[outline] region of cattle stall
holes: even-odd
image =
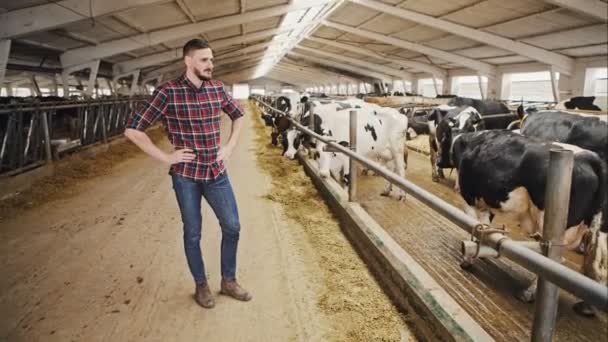
[[[136,107],[144,101],[145,97],[108,99],[44,102],[31,101],[8,104],[0,107],[0,176],[14,175],[31,169],[60,158],[64,154],[73,150],[100,142],[106,142],[114,137],[122,134],[128,117]]]
[[[541,250],[540,245],[523,241],[524,236],[516,232],[509,234],[518,240],[512,240],[501,232],[495,232],[485,237],[483,244],[475,231],[480,224],[455,207],[461,204],[458,196],[444,184],[430,182],[428,169],[421,155],[414,156],[415,162],[409,161],[408,180],[402,179],[375,163],[354,153],[348,148],[331,141],[311,131],[290,118],[297,129],[328,144],[332,151],[346,153],[353,160],[378,173],[381,177],[351,176],[349,187],[349,199],[360,203],[370,214],[399,244],[416,258],[419,263],[429,270],[445,289],[497,340],[520,340],[530,336],[530,330],[534,329],[533,334],[540,334],[542,329],[556,329],[555,339],[561,341],[594,341],[607,333],[608,290],[604,286],[582,276],[572,269],[537,254]],[[516,290],[525,287],[524,282],[534,273],[541,274],[578,297],[592,300],[601,312],[595,320],[581,317],[570,311],[560,314],[556,328],[552,328],[552,322],[543,321],[544,326],[531,325],[535,315],[543,314],[543,310],[535,311],[535,306],[520,302],[513,297]],[[479,258],[470,272],[460,269],[464,248],[464,243],[469,238],[477,243],[479,248],[496,249],[502,258]],[[379,197],[381,178],[385,178],[411,195],[405,202],[406,211],[401,202]],[[575,297],[563,292],[558,302],[562,310],[575,302]],[[569,267],[575,267],[571,260],[581,261],[569,254]],[[263,107],[272,108],[265,103],[255,99]],[[498,221],[511,226],[514,221]]]

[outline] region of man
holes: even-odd
[[[128,121],[125,135],[146,153],[159,161],[171,165],[169,173],[172,177],[172,181],[183,223],[183,236],[187,262],[195,282],[195,301],[204,308],[215,307],[215,301],[208,285],[200,246],[202,222],[201,211],[201,197],[205,198],[219,220],[222,232],[221,251],[221,293],[242,301],[248,301],[253,297],[236,282],[236,259],[240,228],[237,205],[224,163],[230,156],[236,144],[242,125],[243,110],[224,90],[222,82],[211,79],[213,70],[213,53],[206,40],[192,39],[185,44],[183,51],[186,72],[179,78],[166,82],[155,90],[151,99],[141,111],[136,111]],[[175,151],[169,154],[160,150],[143,131],[159,118],[163,121]],[[222,110],[232,119],[232,131],[227,143],[220,148],[220,119]]]

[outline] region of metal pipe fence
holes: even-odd
[[[0,106],[0,176],[11,176],[39,166],[57,159],[65,152],[100,142],[107,143],[108,139],[122,134],[129,116],[146,98],[145,97],[61,102],[35,103],[23,103]]]

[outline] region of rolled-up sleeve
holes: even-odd
[[[145,104],[141,110],[135,110],[127,123],[126,128],[137,129],[135,130],[144,131],[156,121],[163,114],[167,107],[168,101],[168,96],[164,89],[158,87],[154,92],[151,99]]]
[[[244,116],[244,111],[240,104],[232,98],[232,96],[227,93],[222,87],[223,98],[222,105],[222,109],[233,121],[240,117]]]

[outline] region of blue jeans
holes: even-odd
[[[215,180],[202,182],[193,180],[174,174],[172,176],[173,186],[180,210],[183,224],[183,235],[186,258],[193,277],[197,284],[206,284],[207,280],[200,244],[202,227],[201,200],[203,196],[217,217],[222,231],[221,252],[221,266],[222,278],[229,281],[236,279],[236,261],[237,249],[240,231],[240,225],[236,201],[228,175],[225,171]]]

